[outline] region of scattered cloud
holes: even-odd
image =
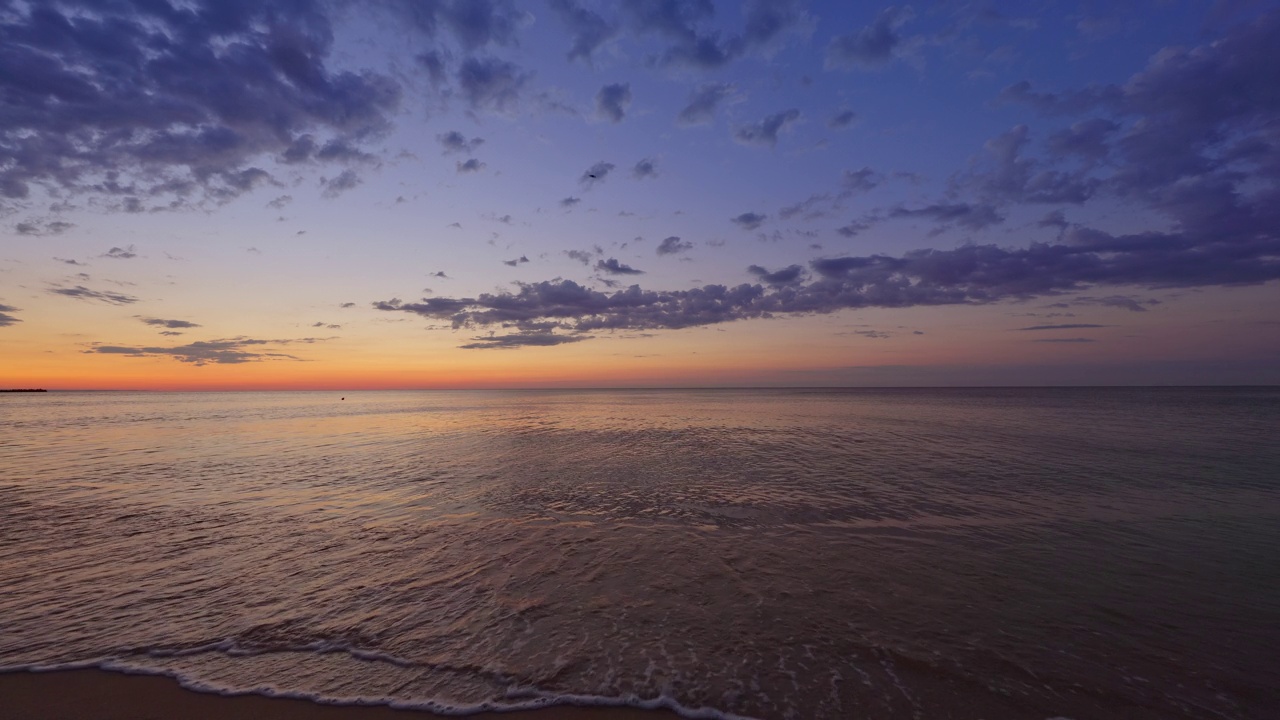
[[[1091,343],[1096,341],[1094,339],[1081,337],[1076,337],[1074,338],[1038,338],[1031,341],[1031,342],[1042,343]]]
[[[936,204],[914,209],[900,207],[890,210],[888,214],[889,218],[923,218],[942,223],[955,223],[973,230],[979,230],[1004,221],[1004,217],[992,205],[974,205],[966,203],[955,203],[953,204]]]
[[[800,0],[749,0],[744,3],[745,26],[742,32],[725,35],[718,31],[701,28],[703,24],[713,19],[715,7],[710,1],[687,2],[683,3],[647,0],[626,0],[623,4],[631,29],[638,34],[653,34],[665,40],[667,44],[656,60],[662,66],[681,69],[708,70],[720,69],[754,50],[766,52],[791,31],[804,26],[808,17]]]
[[[831,129],[844,129],[853,125],[858,117],[857,113],[848,109],[844,109],[839,111],[830,118],[827,123],[827,127]]]
[[[556,334],[549,332],[529,332],[527,333],[516,333],[475,337],[472,342],[459,346],[463,349],[511,349],[523,347],[545,347],[578,342],[592,338],[586,335],[570,335]]]
[[[632,170],[632,176],[636,179],[654,178],[658,176],[655,161],[649,158],[645,158],[637,162]]]
[[[870,69],[884,66],[894,59],[909,54],[917,44],[913,40],[905,37],[900,32],[901,27],[914,18],[914,11],[909,7],[897,7],[891,6],[884,9],[871,24],[853,33],[834,37],[827,47],[825,65],[828,70]]]
[[[748,231],[758,229],[767,219],[767,215],[751,212],[746,212],[730,219],[731,221]]]
[[[589,265],[595,254],[589,251],[579,250],[567,250],[564,254],[570,258],[579,262],[585,265]]]
[[[49,293],[82,300],[94,300],[110,304],[119,305],[131,304],[139,301],[139,298],[123,294],[106,291],[97,291],[78,285],[69,288],[61,287],[56,287],[49,289]]]
[[[600,260],[596,263],[595,268],[600,271],[615,275],[626,275],[643,274],[644,271],[636,269],[621,263],[613,257],[606,260]]]
[[[254,339],[245,337],[192,342],[185,345],[169,347],[147,347],[95,344],[84,352],[92,354],[113,354],[134,357],[168,357],[178,361],[199,366],[211,364],[236,364],[274,360],[302,361],[299,357],[290,354],[257,349],[271,346],[320,342],[329,338],[310,338],[279,340]]]
[[[679,113],[677,119],[678,124],[685,126],[703,124],[708,124],[714,121],[715,113],[721,102],[731,97],[735,91],[735,87],[728,83],[704,83],[696,88],[691,94],[686,105]]]
[[[559,202],[560,206],[566,209],[570,209],[577,205],[581,202],[581,199],[576,197],[566,197]]]
[[[802,214],[807,221],[825,216],[827,212],[826,206],[832,202],[833,198],[829,193],[818,193],[804,200],[782,208],[778,212],[779,217],[785,220],[793,218]]]
[[[579,179],[579,182],[589,187],[598,182],[603,182],[610,172],[615,169],[615,165],[604,161],[599,161],[582,173]]]
[[[459,174],[466,174],[479,172],[487,165],[476,158],[471,158],[464,161],[456,161],[456,172]]]
[[[0,34],[6,66],[23,70],[1,75],[0,112],[8,119],[0,128],[0,141],[8,161],[0,166],[0,203],[28,198],[34,185],[58,196],[101,197],[103,206],[131,212],[144,210],[142,198],[168,198],[154,207],[182,207],[186,201],[224,203],[273,179],[254,163],[270,155],[284,161],[305,135],[315,136],[314,147],[336,149],[334,154],[310,153],[311,161],[343,163],[350,159],[336,148],[355,148],[380,138],[390,126],[389,115],[399,107],[400,87],[391,77],[371,71],[334,71],[328,67],[334,32],[322,3],[224,3],[213,0],[190,0],[181,11],[126,3],[22,4],[9,7]],[[228,108],[260,108],[261,112],[228,112]]]
[[[598,92],[595,98],[597,116],[615,123],[619,123],[624,119],[626,112],[632,101],[632,93],[630,83],[616,83],[603,86]]]
[[[523,255],[519,257],[511,260],[505,260],[501,262],[506,265],[514,267],[520,264],[528,263],[529,259]]]
[[[134,245],[130,245],[125,248],[115,247],[110,248],[107,252],[98,257],[117,259],[132,259],[137,257],[136,249]]]
[[[575,0],[550,0],[550,7],[560,18],[569,30],[573,38],[572,45],[566,57],[571,61],[580,59],[588,63],[592,62],[594,53],[602,46],[618,34],[618,27],[611,23],[595,12],[584,7]]]
[[[16,223],[14,230],[18,235],[31,236],[49,236],[61,234],[75,227],[73,223],[62,221],[52,221],[28,220],[28,221]]]
[[[867,192],[877,187],[883,179],[876,172],[869,167],[864,167],[856,171],[844,170],[842,174],[842,186],[847,190],[855,192]]]
[[[340,308],[346,309],[355,307],[357,303],[351,302],[344,302],[339,305]]]
[[[763,267],[756,265],[752,265],[747,268],[748,272],[767,284],[777,286],[794,284],[803,279],[805,275],[803,266],[794,264],[780,270],[772,272]]]
[[[1018,328],[1017,331],[1042,331],[1053,330],[1076,329],[1104,328],[1108,325],[1077,323],[1072,324],[1040,325]]]
[[[139,320],[148,325],[167,328],[168,329],[188,329],[201,327],[200,325],[189,321],[165,319],[138,316]]]
[[[334,198],[343,193],[361,184],[362,180],[356,172],[350,169],[346,169],[336,177],[330,179],[326,178],[321,178],[322,194],[327,198]]]
[[[474,298],[428,298],[419,303],[379,302],[374,308],[449,320],[457,327],[511,324],[518,328],[554,323],[556,329],[580,332],[615,329],[640,330],[689,327],[784,314],[813,314],[868,307],[901,307],[988,303],[1059,295],[1095,286],[1197,287],[1265,282],[1280,279],[1280,239],[1257,243],[1245,252],[1235,243],[1203,243],[1184,235],[1110,235],[1093,230],[1076,241],[1016,248],[972,244],[949,250],[916,250],[897,257],[881,255],[822,258],[808,263],[815,278],[810,282],[773,288],[753,283],[736,286],[709,285],[689,290],[644,290],[637,285],[610,293],[591,290],[568,280],[522,283],[516,293],[484,294]],[[1078,295],[1070,301],[1142,309],[1145,302],[1129,296]],[[599,263],[598,268],[623,267],[613,258]],[[769,272],[759,267],[750,272],[758,277]]]
[[[483,138],[474,137],[469,140],[459,131],[453,130],[435,136],[443,149],[442,154],[462,153],[467,154],[474,152],[485,142]]]
[[[775,147],[780,133],[785,131],[801,118],[801,112],[797,109],[793,108],[769,116],[758,122],[736,128],[734,132],[734,138],[739,144]]]
[[[480,58],[472,57],[464,60],[457,71],[456,82],[464,98],[473,111],[487,111],[502,114],[513,112],[519,102],[521,93],[532,76],[510,62],[494,58]]]
[[[79,266],[86,266],[86,263],[82,263],[74,259],[69,259],[57,257],[53,257],[54,260],[68,265]]]
[[[670,236],[662,240],[656,249],[656,254],[660,256],[683,253],[693,248],[693,244],[688,241],[683,241],[679,236]]]
[[[3,304],[0,304],[0,327],[11,326],[22,321],[18,318],[7,313],[20,312],[19,308]]]

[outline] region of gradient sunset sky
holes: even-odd
[[[898,5],[847,2],[664,0],[376,0],[365,2],[282,0],[0,0],[0,387],[164,389],[895,385],[1280,384],[1280,2],[939,2]]]

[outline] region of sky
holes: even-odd
[[[0,0],[0,387],[172,390],[583,387],[1280,384],[1280,3],[1239,1],[878,3],[678,0],[330,0]]]

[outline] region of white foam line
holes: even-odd
[[[113,659],[61,663],[0,666],[0,673],[33,672],[40,673],[92,669],[128,675],[159,676],[174,679],[182,687],[193,691],[229,697],[251,695],[302,700],[324,705],[343,706],[386,706],[394,709],[423,710],[446,716],[465,716],[488,712],[511,712],[562,706],[593,707],[627,707],[646,710],[668,710],[688,720],[757,720],[753,718],[706,707],[687,707],[668,695],[645,699],[635,695],[612,697],[578,694],[557,694],[534,690],[528,692],[537,696],[530,700],[512,703],[492,700],[470,705],[456,705],[431,699],[409,700],[386,697],[370,698],[335,698],[307,692],[283,691],[264,686],[247,690],[219,687],[171,670],[140,668],[123,664]]]

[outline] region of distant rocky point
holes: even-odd
[[[48,392],[44,389],[0,389],[0,392],[9,392],[14,393],[25,392],[29,393],[38,392]]]

